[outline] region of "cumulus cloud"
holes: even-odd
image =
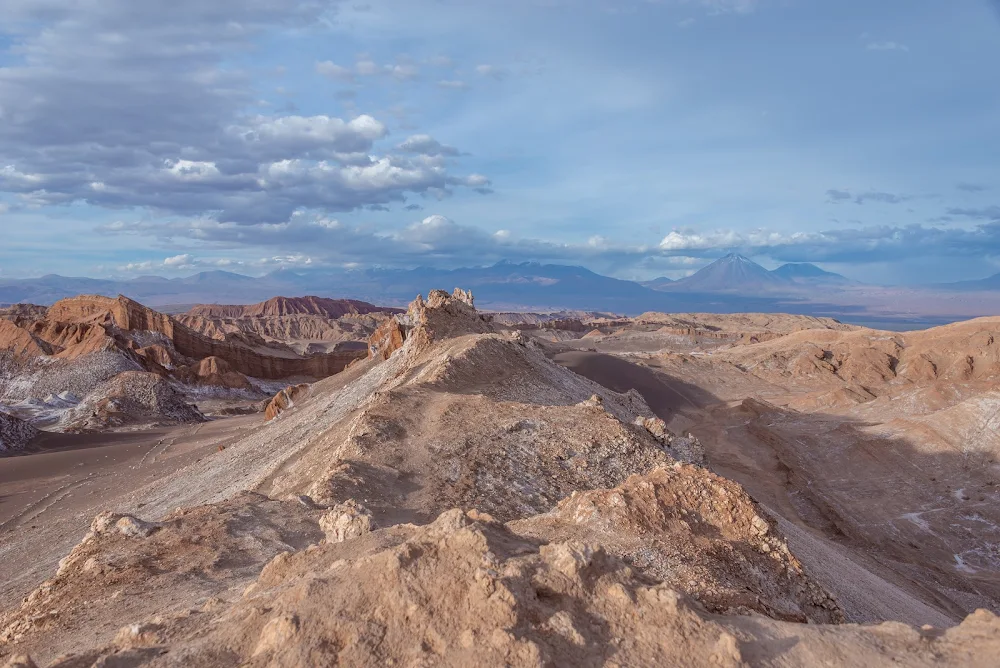
[[[189,253],[165,258],[161,261],[148,260],[132,262],[118,266],[118,270],[127,273],[138,273],[161,272],[166,273],[188,271],[200,268],[220,269],[225,268],[235,268],[243,266],[245,262],[229,258],[199,258]]]
[[[761,229],[746,231],[689,228],[670,231],[658,244],[625,243],[613,237],[598,236],[567,242],[518,236],[507,230],[491,230],[464,224],[438,214],[426,216],[402,228],[381,228],[367,224],[355,225],[299,212],[281,224],[264,223],[246,226],[206,219],[159,222],[141,221],[112,223],[100,229],[106,235],[130,234],[157,238],[162,245],[174,247],[195,241],[201,246],[225,251],[224,256],[265,248],[290,256],[298,254],[309,257],[315,266],[347,263],[388,266],[458,266],[509,259],[516,261],[542,261],[605,267],[673,266],[713,259],[732,251],[789,262],[798,261],[864,263],[931,257],[1000,256],[1000,210],[980,212],[996,217],[971,228],[924,226],[859,226],[826,230],[789,232]]]
[[[159,214],[205,217],[247,225],[286,221],[298,209],[345,211],[405,201],[407,194],[446,196],[458,188],[481,188],[471,176],[452,174],[449,167],[429,154],[403,155],[377,148],[389,133],[384,123],[366,114],[352,119],[289,114],[247,115],[256,100],[250,80],[238,69],[224,65],[228,58],[250,48],[261,30],[311,26],[336,10],[338,0],[309,0],[297,4],[274,0],[150,3],[115,0],[81,3],[70,0],[7,0],[0,11],[0,36],[14,43],[9,52],[19,59],[0,69],[0,193],[16,194],[24,204],[39,206],[83,202],[106,208],[147,208]],[[416,75],[416,65],[402,61],[390,66],[375,65],[380,74],[403,80]],[[334,78],[348,76],[344,69],[329,61],[316,64],[317,73]],[[355,75],[368,70],[359,62]]]
[[[713,257],[723,252],[737,251],[750,255],[768,256],[779,261],[817,261],[858,263],[881,262],[920,257],[1000,256],[1000,207],[983,210],[971,210],[964,213],[991,221],[972,228],[941,227],[917,225],[901,226],[867,226],[818,231],[786,233],[761,229],[744,232],[729,230],[699,231],[691,229],[673,231],[660,242],[660,250],[670,253],[682,253],[694,256]]]

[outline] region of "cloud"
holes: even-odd
[[[164,267],[187,267],[192,266],[193,256],[189,254],[184,254],[167,258],[163,262]]]
[[[907,52],[910,50],[907,45],[892,41],[884,41],[880,42],[870,42],[866,44],[866,49],[872,51],[896,51]]]
[[[699,231],[691,229],[673,231],[660,242],[660,249],[666,252],[713,257],[725,252],[737,251],[750,255],[768,256],[779,261],[791,262],[796,261],[866,263],[877,263],[921,257],[969,257],[1000,256],[1000,207],[969,212],[991,221],[971,229],[930,227],[921,225],[899,226],[869,226],[820,231],[786,233],[761,229],[744,232],[728,230]]]
[[[441,88],[456,90],[464,90],[469,88],[469,86],[466,82],[458,80],[439,80],[436,85]]]
[[[949,208],[946,212],[950,215],[982,220],[995,221],[1000,221],[1000,204],[979,208]]]
[[[985,192],[989,190],[989,187],[981,184],[964,182],[956,184],[957,189],[964,192],[975,193]]]
[[[861,205],[869,202],[873,202],[887,204],[899,204],[914,198],[912,196],[900,195],[892,193],[876,191],[870,191],[854,194],[846,190],[831,189],[826,191],[827,197],[827,201],[831,203],[836,203],[854,200],[856,204]]]
[[[420,74],[419,67],[413,63],[402,59],[396,64],[381,65],[366,57],[358,60],[352,69],[330,61],[321,61],[316,63],[315,68],[317,73],[330,79],[348,82],[356,82],[359,77],[370,77],[387,76],[400,81],[404,81],[418,78]]]
[[[671,231],[656,245],[620,241],[620,237],[591,235],[569,242],[519,236],[508,230],[486,230],[435,213],[398,229],[350,223],[300,212],[281,224],[264,223],[248,226],[208,219],[164,221],[124,221],[103,226],[99,231],[108,236],[133,235],[155,239],[165,247],[176,247],[196,242],[200,248],[214,248],[227,257],[250,255],[265,247],[270,255],[304,255],[311,258],[315,266],[338,265],[349,262],[362,266],[410,267],[417,266],[455,267],[503,260],[579,264],[610,271],[663,267],[714,259],[731,251],[787,262],[883,263],[926,258],[1000,257],[1000,206],[982,210],[965,210],[964,214],[978,216],[984,221],[972,227],[923,225],[893,226],[854,226],[812,231],[749,230],[682,228]]]
[[[161,272],[166,273],[188,271],[199,268],[215,268],[236,267],[244,265],[243,261],[236,260],[229,258],[211,258],[205,259],[197,258],[189,253],[175,256],[168,257],[161,261],[155,261],[151,260],[132,262],[119,266],[117,270],[128,273]]]
[[[498,80],[505,79],[508,75],[508,71],[504,68],[495,65],[485,64],[481,64],[475,67],[475,72],[478,76],[492,78]]]
[[[328,78],[341,81],[353,82],[355,78],[354,72],[349,68],[336,64],[331,61],[316,62],[315,69],[317,73]]]
[[[461,154],[456,148],[444,145],[429,135],[424,134],[411,136],[401,144],[397,146],[398,150],[408,153],[413,153],[431,156],[438,156],[442,155],[451,156],[457,156]]]
[[[889,204],[898,204],[912,198],[891,193],[883,192],[869,191],[869,192],[858,194],[855,198],[855,204],[863,204],[868,201]]]
[[[450,57],[443,55],[438,55],[427,60],[427,64],[428,64],[434,67],[445,68],[449,68],[454,67],[454,62]]]
[[[226,62],[251,47],[262,30],[293,29],[313,25],[337,9],[335,0],[288,3],[276,0],[152,3],[135,3],[121,0],[81,3],[70,0],[8,0],[0,12],[0,36],[14,43],[8,52],[21,59],[0,69],[0,193],[15,194],[23,205],[42,206],[82,202],[109,209],[144,208],[160,216],[178,215],[210,218],[247,225],[287,221],[296,210],[347,211],[404,201],[408,195],[447,196],[459,188],[481,189],[478,177],[452,173],[439,156],[397,154],[377,147],[389,135],[385,123],[367,114],[345,119],[320,114],[309,116],[288,113],[246,114],[258,101],[248,76]],[[415,65],[403,61],[377,69],[384,76],[404,79],[415,75]],[[317,73],[332,77],[347,76],[334,62],[317,63]]]

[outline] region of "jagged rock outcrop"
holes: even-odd
[[[419,295],[409,306],[406,317],[414,331],[418,348],[424,347],[435,341],[446,339],[468,334],[492,333],[496,331],[490,321],[489,317],[479,313],[474,307],[471,293],[456,287],[452,295],[442,290],[430,290],[426,301]]]
[[[44,341],[34,336],[28,331],[7,320],[0,319],[0,350],[9,350],[19,361],[51,354],[53,349]]]
[[[133,351],[146,348],[120,333],[142,333],[144,338],[159,337],[160,344],[167,342],[180,358],[197,361],[215,357],[247,376],[266,379],[277,379],[298,376],[321,378],[337,373],[365,353],[354,349],[339,349],[330,353],[302,358],[289,351],[281,355],[269,355],[244,345],[210,339],[184,326],[171,317],[154,311],[126,298],[78,297],[57,302],[47,312],[45,321],[25,326],[29,332],[44,340],[49,336],[53,345],[58,348],[57,357],[77,357],[99,350],[118,348]]]
[[[296,400],[301,399],[309,395],[310,385],[306,384],[301,384],[296,386],[290,386],[282,390],[275,395],[267,405],[265,409],[265,420],[270,421],[276,418],[285,411],[294,406]]]
[[[402,347],[407,335],[407,329],[398,318],[394,317],[382,324],[371,336],[368,340],[369,358],[379,358],[386,361],[394,352]]]

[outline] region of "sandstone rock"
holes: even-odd
[[[280,391],[267,405],[264,411],[266,421],[271,421],[290,408],[294,406],[296,400],[304,399],[310,393],[310,385],[306,384],[302,384],[295,386],[290,386]]]
[[[401,310],[376,306],[367,302],[345,299],[333,299],[310,296],[297,298],[277,297],[258,304],[229,306],[225,305],[200,305],[188,310],[187,315],[209,318],[256,318],[279,317],[295,315],[317,315],[329,318],[340,318],[346,315],[360,315],[374,313],[397,313]]]
[[[355,538],[370,532],[376,528],[370,511],[353,500],[348,500],[347,502],[339,504],[326,513],[320,520],[320,526],[326,535],[327,542],[341,542]]]
[[[144,538],[149,536],[160,528],[160,524],[143,521],[131,515],[115,513],[110,511],[106,511],[96,516],[91,525],[91,532],[96,535],[111,534],[113,533],[135,538]]]
[[[390,318],[377,329],[368,340],[369,358],[389,359],[394,352],[402,347],[407,335],[406,329],[397,318]]]
[[[40,327],[38,337],[46,340],[45,332],[54,337],[58,334],[59,345],[63,347],[62,356],[82,354],[119,345],[113,335],[115,331],[151,333],[167,339],[180,356],[198,361],[213,357],[224,361],[246,376],[268,379],[276,379],[298,376],[321,378],[338,373],[354,360],[364,356],[364,351],[344,349],[330,353],[306,357],[268,355],[259,352],[251,347],[228,341],[213,340],[185,326],[172,317],[159,313],[125,297],[112,298],[89,296],[59,301],[48,310],[45,321],[34,325]]]

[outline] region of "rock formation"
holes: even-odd
[[[294,406],[296,400],[304,397],[308,395],[310,387],[307,383],[294,386],[290,386],[282,390],[275,395],[267,405],[265,409],[265,420],[270,421],[276,418],[285,411]]]
[[[332,319],[340,318],[346,315],[362,315],[376,313],[397,313],[400,309],[390,309],[355,300],[335,299],[308,296],[299,298],[276,297],[265,302],[245,306],[199,305],[189,310],[186,315],[208,318],[261,318],[300,315],[322,316]]]
[[[28,423],[6,413],[0,410],[0,453],[16,452],[24,448],[38,434],[37,430]]]
[[[96,482],[72,482],[80,507],[50,534],[13,522],[4,543],[51,567],[45,578],[20,575],[3,584],[12,604],[0,614],[0,657],[46,665],[257,666],[346,665],[990,666],[1000,648],[1000,619],[986,609],[1000,601],[989,562],[996,505],[980,481],[994,466],[966,457],[959,465],[919,452],[894,452],[890,439],[864,442],[831,412],[814,419],[779,404],[802,349],[856,336],[856,331],[783,332],[781,342],[713,342],[704,354],[660,353],[661,341],[643,338],[655,352],[629,355],[662,384],[622,382],[618,392],[562,367],[529,334],[507,332],[473,308],[471,294],[431,291],[372,338],[370,359],[305,388],[290,387],[274,399],[282,418],[240,429],[143,486],[113,498],[89,526],[74,524]],[[873,381],[872,407],[902,382],[899,361],[920,349],[916,342],[887,366],[872,352],[827,368],[801,366],[804,387],[823,374]],[[953,504],[972,503],[960,529],[935,526],[951,543],[909,531],[946,507],[926,490],[945,474]],[[58,568],[44,537],[75,535],[84,540],[62,549]],[[867,511],[844,501],[845,485],[859,480]],[[967,574],[952,572],[942,549],[958,544]],[[976,340],[972,379],[991,354],[991,342]],[[936,367],[956,355],[931,346],[922,350]],[[869,332],[863,345],[880,353],[895,344]],[[843,624],[893,619],[884,603],[911,623]],[[954,420],[979,409],[956,402]],[[659,402],[667,392],[679,395],[677,406]],[[923,510],[902,511],[915,494]],[[771,366],[751,367],[754,360],[779,360]],[[136,380],[163,377],[133,370]],[[747,387],[775,401],[746,396]]]
[[[127,371],[144,371],[169,380],[194,400],[204,396],[232,396],[236,400],[261,400],[275,392],[265,381],[286,379],[316,380],[339,373],[350,363],[365,356],[364,334],[359,332],[359,341],[337,341],[316,352],[298,353],[288,345],[249,336],[212,339],[190,329],[173,318],[125,298],[81,297],[60,301],[48,309],[24,306],[0,311],[0,350],[7,351],[20,367],[14,372],[19,390],[12,394],[0,384],[0,403],[16,404],[12,409],[29,419],[44,414],[45,427],[68,428],[71,423],[89,430],[102,425],[113,428],[142,424],[138,415],[128,419],[119,408],[135,408],[149,424],[170,424],[184,415],[201,420],[198,413],[171,408],[168,415],[155,418],[156,406],[126,401],[126,396],[107,395],[93,394],[71,418],[50,417],[57,409],[40,409],[24,402],[44,401],[48,396],[69,393],[79,398],[92,394],[98,386]],[[282,312],[313,309],[363,314],[376,307],[352,302],[278,300],[267,304]],[[142,383],[142,391],[149,390],[149,383]]]

